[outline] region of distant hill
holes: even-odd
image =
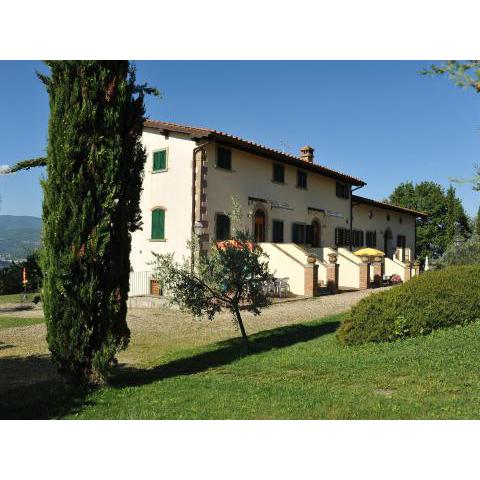
[[[40,218],[31,216],[22,216],[0,215],[0,260],[4,261],[24,259],[31,251],[40,247],[41,230],[42,222]]]

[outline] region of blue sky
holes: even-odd
[[[295,154],[306,142],[314,147],[316,162],[363,179],[368,185],[357,193],[379,199],[388,196],[396,185],[404,181],[433,180],[447,187],[450,177],[471,177],[475,163],[480,163],[480,96],[471,91],[455,87],[447,78],[423,77],[418,72],[433,62],[377,61],[329,61],[307,62],[234,61],[228,62],[149,61],[137,63],[139,81],[146,81],[160,89],[163,99],[147,99],[147,115],[152,118],[213,128],[231,133]],[[43,86],[35,75],[35,69],[46,71],[41,62],[23,62],[0,61],[0,166],[43,154],[47,142],[48,98]],[[0,176],[0,214],[41,216],[42,196],[39,181],[42,173],[39,169],[10,176]],[[480,193],[473,192],[470,186],[459,186],[457,190],[469,214],[475,213],[480,203]]]

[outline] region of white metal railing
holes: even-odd
[[[129,296],[150,295],[151,293],[151,281],[153,278],[151,271],[142,271],[138,272],[130,272],[129,283],[130,288],[129,291]]]

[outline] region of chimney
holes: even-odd
[[[314,156],[314,149],[310,146],[306,145],[300,149],[301,154],[300,158],[304,161],[313,164]]]

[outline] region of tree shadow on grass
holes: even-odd
[[[0,419],[42,419],[59,418],[65,415],[74,413],[86,405],[85,398],[87,392],[81,388],[65,383],[61,376],[57,374],[55,365],[48,355],[32,355],[25,357],[16,356],[0,358]]]
[[[327,334],[333,333],[340,325],[340,321],[331,321],[318,324],[300,324],[263,331],[249,336],[249,351],[245,350],[243,342],[239,337],[215,344],[215,349],[180,359],[149,369],[140,369],[130,366],[120,366],[110,380],[110,385],[119,388],[130,386],[139,386],[178,376],[190,375],[202,372],[212,368],[227,365],[243,357],[263,353],[275,349],[287,347],[314,339]]]
[[[65,383],[61,376],[57,374],[55,366],[49,355],[33,355],[25,357],[8,357],[0,358],[0,419],[43,419],[60,418],[77,412],[93,403],[87,400],[88,391],[77,386]],[[120,366],[113,371],[110,380],[110,386],[117,388],[146,385],[163,379],[194,374],[232,363],[240,358],[294,345],[314,339],[333,332],[338,328],[340,321],[331,321],[317,324],[300,324],[263,331],[249,337],[250,348],[247,353],[240,338],[236,338],[205,347],[207,351],[183,358],[149,369],[142,369],[129,366]]]

